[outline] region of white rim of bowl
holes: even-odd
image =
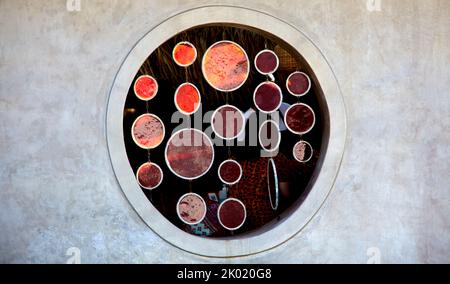
[[[213,131],[220,139],[227,141],[233,140],[237,138],[245,131],[245,127],[246,121],[244,114],[240,109],[232,105],[227,104],[217,108],[212,115],[210,124]],[[238,134],[232,137],[228,138],[224,137],[218,133],[214,125],[214,119],[219,110],[226,107],[229,107],[235,109],[241,116],[242,120],[242,124],[241,129]]]
[[[199,109],[202,101],[200,92],[196,86],[193,84],[188,82],[180,85],[176,90],[174,96],[174,102],[176,107],[179,112],[185,115],[189,115],[188,116],[196,113]],[[184,112],[178,104],[176,99],[179,91],[183,86],[187,86],[185,85],[189,85],[193,87],[194,87],[197,92],[199,98],[199,102],[197,106],[192,113]]]
[[[305,163],[309,162],[312,158],[314,153],[314,150],[309,142],[302,140],[301,140],[294,145],[293,150],[293,156],[295,160],[301,163]],[[300,144],[305,144],[310,148],[311,152],[310,157],[308,159],[304,160],[303,161],[298,159],[295,154],[295,151],[296,147]]]
[[[310,90],[312,86],[312,83],[310,77],[306,73],[298,71],[296,71],[289,75],[289,76],[286,81],[286,88],[290,94],[296,97],[300,97],[304,96],[309,93]],[[296,74],[300,74],[303,75],[307,78],[308,82],[308,87],[306,91],[304,93],[300,94],[296,94],[291,91],[288,85],[289,83],[290,78]]]
[[[277,111],[281,106],[283,102],[283,94],[281,89],[279,85],[275,83],[270,81],[265,81],[267,82],[263,82],[256,87],[253,94],[253,100],[254,104],[259,111],[266,114],[271,114]],[[256,94],[259,89],[264,85],[266,85],[267,84],[274,84],[279,91],[280,97],[280,101],[276,108],[272,111],[265,111],[260,108],[261,107],[257,105],[256,100]]]
[[[285,125],[290,132],[297,135],[303,135],[309,133],[315,126],[316,122],[316,118],[314,110],[308,105],[303,103],[298,103],[291,105],[286,111],[284,117],[284,121]],[[289,126],[287,122],[287,116],[290,110],[297,106],[305,106],[310,109],[313,114],[313,123],[311,127],[306,131],[302,132],[297,132],[292,130]]]
[[[255,56],[254,63],[255,68],[260,74],[268,76],[267,75],[275,74],[274,73],[278,70],[279,66],[279,59],[275,52],[271,50],[267,49],[265,49],[261,51]],[[258,68],[257,64],[257,60],[260,55],[267,52],[272,54],[275,56],[277,63],[275,69],[271,72],[263,72]]]
[[[184,41],[177,43],[173,49],[172,53],[172,57],[174,61],[178,66],[183,67],[188,67],[195,63],[196,59],[197,61],[198,53],[196,47],[191,43],[187,41]],[[177,61],[175,57],[175,51],[178,46],[180,46],[181,45],[188,45],[193,48],[195,52],[195,56],[192,62],[188,64],[182,64]]]
[[[205,79],[210,86],[216,90],[227,93],[235,91],[242,87],[248,79],[250,72],[250,61],[248,56],[247,53],[243,47],[235,42],[228,40],[223,40],[217,42],[213,44],[208,48],[203,56],[202,61],[202,73]],[[230,43],[235,45],[239,47],[243,52],[245,56],[248,63],[248,67],[247,69],[246,76],[242,83],[236,87],[232,89],[228,90],[221,89],[213,85],[207,77],[204,68],[205,62],[205,58],[211,49],[217,45],[221,44],[224,43]]]
[[[149,190],[153,190],[160,186],[163,180],[163,176],[164,176],[163,172],[160,166],[155,163],[151,162],[147,162],[143,164],[138,168],[138,169],[136,173],[136,178],[138,182],[139,185],[143,188]],[[146,187],[141,184],[139,180],[139,173],[144,166],[145,166],[148,165],[155,166],[159,171],[161,175],[161,178],[159,182],[156,186],[152,187]]]
[[[275,212],[278,208],[279,206],[279,184],[278,173],[277,171],[275,162],[273,158],[270,158],[268,161],[267,172],[267,182],[270,205]],[[269,174],[270,167],[271,165],[274,173],[274,177],[276,190],[275,189],[276,194],[275,199],[275,206],[273,205],[271,192],[270,187],[270,185]]]
[[[197,129],[193,128],[186,128],[180,130],[176,132],[170,137],[168,141],[165,149],[164,156],[166,163],[170,171],[178,177],[185,180],[194,180],[199,178],[203,176],[207,173],[208,173],[212,166],[214,162],[215,155],[214,146],[211,139],[203,132]],[[167,153],[169,145],[172,139],[180,133],[186,131],[192,131],[200,133],[203,137],[206,137],[209,143],[212,150],[212,158],[209,166],[205,172],[200,175],[193,177],[184,177],[174,171],[167,158]]]
[[[199,195],[195,193],[187,193],[180,197],[177,203],[176,208],[177,214],[180,220],[184,223],[188,225],[196,225],[201,223],[205,219],[207,211],[207,207],[206,203],[203,198]],[[182,200],[186,197],[191,195],[195,196],[201,199],[203,205],[205,209],[201,219],[197,222],[193,222],[193,223],[188,222],[181,217],[179,209],[179,205],[181,201]]]
[[[165,136],[165,126],[162,120],[157,116],[153,114],[147,113],[142,115],[141,115],[137,118],[135,120],[132,125],[131,129],[131,133],[133,140],[137,146],[143,149],[148,150],[154,149],[161,145],[164,140]],[[134,133],[134,128],[137,121],[143,117],[146,117],[144,116],[149,116],[154,118],[158,120],[161,123],[163,132],[162,138],[160,142],[155,145],[150,147],[146,147],[140,144],[136,139]]]
[[[143,101],[149,101],[156,97],[156,96],[158,93],[159,89],[159,85],[156,79],[153,77],[149,75],[141,75],[143,76],[139,76],[134,83],[133,88],[135,96],[139,99]],[[154,94],[151,98],[147,99],[145,99],[138,95],[137,91],[136,90],[136,83],[143,78],[148,78],[154,81],[156,86],[156,89]]]
[[[229,198],[225,200],[219,205],[219,207],[217,213],[217,217],[221,226],[230,231],[235,231],[239,229],[244,225],[247,218],[247,214],[246,207],[243,202],[235,198]],[[244,217],[243,221],[238,227],[234,228],[230,228],[224,225],[220,217],[220,212],[224,204],[231,201],[235,201],[239,203],[243,207],[244,211]]]
[[[272,153],[278,150],[281,142],[281,132],[278,124],[273,120],[269,119],[269,120],[264,121],[261,125],[259,129],[258,136],[259,143],[262,148],[269,153]],[[264,147],[262,142],[261,139],[261,131],[264,126],[269,123],[273,124],[276,126],[278,135],[278,140],[275,148],[271,149],[268,149]]]
[[[243,174],[243,170],[241,165],[240,164],[240,163],[235,160],[231,159],[229,159],[224,161],[219,165],[218,170],[218,175],[220,180],[225,184],[231,186],[236,184],[240,182],[241,179]],[[232,183],[226,182],[222,177],[220,173],[220,170],[224,164],[228,163],[231,162],[232,162],[238,165],[240,170],[239,178],[234,182]]]

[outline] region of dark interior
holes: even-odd
[[[254,67],[253,60],[258,52],[266,48],[274,51],[280,59],[280,67],[274,75],[277,83],[283,90],[283,102],[290,104],[298,102],[306,103],[314,109],[316,116],[316,124],[311,132],[301,137],[286,131],[282,132],[282,139],[279,152],[293,162],[292,147],[301,139],[308,141],[314,149],[314,155],[311,161],[305,164],[299,164],[298,175],[289,181],[290,197],[280,200],[280,207],[271,221],[279,221],[284,214],[299,206],[313,183],[320,166],[321,153],[326,150],[328,117],[323,95],[316,78],[304,58],[293,48],[282,40],[267,32],[244,26],[227,24],[215,24],[195,27],[177,34],[162,45],[150,55],[141,67],[135,79],[141,75],[151,75],[158,81],[159,87],[158,95],[148,103],[140,100],[135,96],[132,85],[130,86],[124,110],[123,125],[126,149],[130,164],[134,172],[148,160],[149,152],[136,146],[131,136],[131,126],[135,119],[148,111],[160,117],[165,124],[166,134],[164,141],[158,148],[150,151],[151,161],[157,163],[164,171],[164,180],[158,188],[152,191],[142,189],[148,199],[168,220],[181,229],[186,231],[186,226],[179,219],[176,212],[176,203],[182,195],[191,191],[200,194],[206,201],[207,193],[220,191],[223,186],[217,175],[217,169],[220,163],[228,158],[229,152],[237,160],[251,160],[260,158],[260,146],[253,147],[247,146],[219,147],[215,145],[215,161],[209,172],[199,179],[190,182],[178,178],[168,169],[164,157],[165,147],[173,129],[179,125],[171,123],[172,114],[177,111],[174,102],[174,93],[178,86],[187,81],[196,85],[201,93],[203,114],[227,103],[234,105],[244,112],[253,107],[253,91],[262,82],[266,81],[266,76],[260,75]],[[244,85],[238,90],[228,94],[214,90],[204,79],[201,70],[201,58],[209,46],[220,40],[228,40],[236,42],[246,50],[251,64],[250,76]],[[309,94],[299,99],[289,94],[285,86],[286,79],[294,71],[306,72],[312,78],[312,87]],[[182,68],[175,64],[172,58],[172,50],[179,41],[189,41],[197,48],[198,54],[196,62],[188,68]],[[214,237],[233,237],[256,231],[262,227],[246,224],[234,233],[223,232]],[[208,123],[203,123],[203,131],[211,125]]]

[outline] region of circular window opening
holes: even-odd
[[[202,7],[177,14],[159,24],[140,40],[125,59],[114,81],[108,101],[107,124],[107,142],[114,172],[124,193],[138,214],[154,232],[174,246],[195,254],[212,257],[230,257],[250,255],[271,249],[287,241],[304,228],[318,211],[328,196],[336,178],[344,151],[346,132],[345,109],[338,83],[330,66],[318,48],[297,28],[268,14],[244,8],[218,5]],[[179,144],[187,138],[200,144]],[[224,113],[232,115],[222,119]]]
[[[158,47],[143,63],[130,86],[124,107],[123,132],[127,155],[133,172],[137,174],[142,165],[152,163],[159,166],[163,173],[157,172],[158,187],[150,189],[140,185],[149,202],[176,227],[190,234],[212,238],[235,237],[264,229],[266,225],[282,218],[283,213],[293,206],[298,206],[299,197],[306,197],[308,185],[312,185],[326,141],[327,111],[321,105],[321,92],[314,73],[298,51],[280,38],[265,31],[241,25],[221,24],[209,24],[188,29],[174,36]],[[154,147],[147,149],[136,142],[136,135],[130,135],[130,131],[136,123],[136,119],[148,113],[162,120],[165,127],[164,147]],[[195,128],[206,133],[214,144],[214,151],[209,147],[174,146],[172,134],[183,129]],[[145,139],[146,134],[160,138],[163,132],[158,130],[159,124],[149,122],[139,133],[142,140],[151,141],[152,137]],[[238,211],[218,209],[231,198],[235,199],[245,206],[246,218]],[[148,89],[154,92],[156,84],[151,80],[147,89],[141,82],[142,78],[154,78],[157,83],[157,94],[150,100],[143,100],[140,92],[145,93]],[[180,198],[188,193],[195,193],[196,199],[180,204]],[[180,89],[189,85],[193,95],[180,96]],[[223,220],[240,224],[233,229],[223,224]],[[299,141],[307,141],[310,148],[306,149],[298,146]],[[227,160],[234,161],[228,169],[222,165]],[[190,112],[181,110],[191,104]],[[180,64],[181,59],[188,63]],[[297,132],[291,128],[303,130]]]

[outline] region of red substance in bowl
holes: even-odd
[[[310,145],[307,143],[303,141],[301,141],[295,145],[293,150],[294,158],[299,162],[305,162],[309,161],[312,157],[313,153],[313,151]]]
[[[271,113],[275,111],[280,107],[282,100],[282,94],[281,90],[278,85],[272,82],[266,82],[259,85],[256,89],[254,95],[254,102],[258,109],[264,112]]]
[[[194,46],[191,44],[187,42],[182,42],[178,44],[174,47],[173,53],[173,57],[176,63],[181,66],[186,67],[193,64],[195,61],[197,56],[197,52]]]
[[[161,183],[162,179],[162,175],[163,175],[160,168],[154,164],[152,163],[146,163],[140,167],[137,172],[137,178],[140,185],[141,186],[147,189],[153,189],[155,188]]]
[[[201,99],[200,94],[197,88],[193,84],[187,83],[180,86],[177,90],[175,96],[175,100],[177,108],[180,112],[189,115],[195,113],[199,108]]]
[[[166,152],[166,161],[169,169],[178,176],[184,179],[191,180],[201,177],[209,170],[213,162],[214,155],[214,151],[212,143],[204,133],[193,129],[183,129],[172,136],[167,143]]]
[[[164,138],[164,126],[161,120],[157,116],[150,114],[144,114],[136,119],[132,127],[132,135],[135,142],[139,147],[146,149],[151,149],[155,148],[161,144]]]
[[[220,166],[219,170],[219,174],[222,181],[227,184],[231,185],[235,184],[239,181],[241,177],[242,171],[241,167],[238,162],[231,160],[227,161],[226,161]]]
[[[236,230],[240,228],[244,223],[246,218],[246,214],[245,207],[239,202],[233,199],[230,199],[223,202],[219,210],[218,215],[219,219],[221,223],[226,229],[231,230]]]
[[[285,115],[285,123],[290,131],[296,134],[305,134],[310,131],[313,127],[315,122],[315,115],[312,109],[308,106],[304,104],[295,104],[289,108]]]
[[[152,99],[156,96],[158,90],[158,86],[157,82],[153,77],[149,76],[140,76],[136,81],[134,87],[134,91],[136,96],[140,99],[146,101],[148,101]]]
[[[215,89],[226,92],[233,91],[237,89],[244,84],[248,77],[250,69],[249,61],[246,53],[242,47],[233,42],[226,41],[222,41],[214,44],[208,49],[204,56],[202,64],[202,72],[207,82]]]
[[[177,207],[177,211],[179,216],[182,221],[186,223],[191,225],[193,224],[197,224],[201,222],[205,216],[206,210],[206,205],[203,199],[198,196],[199,195],[193,194],[185,194],[179,201]]]
[[[226,106],[219,107],[213,115],[212,120],[212,126],[215,133],[220,137],[224,139],[234,139],[243,131],[245,118],[241,111],[234,107],[229,105],[224,105]]]
[[[309,90],[311,86],[311,83],[309,77],[305,74],[300,72],[296,72],[292,74],[288,77],[287,83],[287,87],[291,94],[295,95],[296,96],[301,96],[306,94]]]
[[[278,60],[277,56],[273,52],[266,50],[258,54],[255,60],[255,65],[257,69],[261,74],[265,75],[274,73],[277,70],[279,61]]]

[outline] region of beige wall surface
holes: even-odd
[[[79,253],[81,263],[365,263],[369,262],[396,263],[450,263],[450,48],[450,0],[412,0],[206,1],[80,0],[80,7],[68,5],[66,0],[37,1],[27,0],[0,0],[0,263],[65,263]],[[348,120],[348,139],[342,167],[332,192],[323,207],[305,229],[285,244],[267,252],[248,257],[225,259],[211,259],[190,254],[168,244],[149,229],[126,200],[114,176],[106,143],[106,109],[109,92],[119,67],[137,41],[160,22],[181,11],[212,4],[241,6],[275,15],[304,31],[326,56],[335,72],[345,98]]]

